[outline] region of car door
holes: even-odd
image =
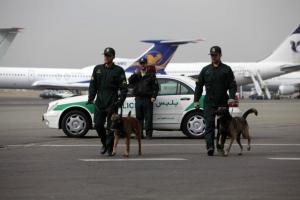
[[[192,96],[193,92],[191,88],[185,84],[175,79],[167,78],[159,78],[158,81],[160,90],[157,98],[153,106],[154,110],[153,119],[153,123],[154,129],[176,129],[180,126],[181,120],[181,116],[183,111],[191,101]]]

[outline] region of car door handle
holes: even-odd
[[[190,100],[190,98],[188,97],[184,97],[180,98],[180,100]]]

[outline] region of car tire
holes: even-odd
[[[197,138],[195,139],[203,138],[205,133],[205,122],[203,113],[198,111],[195,111],[188,113],[184,118],[182,122],[182,130],[184,134],[190,138]]]
[[[63,130],[64,133],[69,137],[82,137],[86,135],[90,128],[91,124],[90,120],[87,115],[83,112],[79,110],[70,110],[72,111],[68,111],[63,117],[61,126]]]

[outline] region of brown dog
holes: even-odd
[[[217,145],[223,147],[225,143],[226,138],[228,135],[231,139],[231,140],[228,147],[224,152],[224,156],[228,156],[229,152],[234,141],[235,139],[240,147],[240,151],[239,155],[242,155],[243,147],[240,140],[241,139],[241,135],[248,140],[248,145],[247,150],[250,151],[251,147],[250,148],[251,139],[249,133],[249,127],[246,119],[249,114],[253,113],[257,116],[258,113],[256,109],[252,108],[248,110],[244,113],[242,117],[232,117],[229,112],[228,108],[224,107],[219,107],[215,114],[219,117],[218,120],[218,124]]]
[[[141,155],[141,136],[142,132],[140,123],[137,119],[130,116],[131,115],[131,111],[130,110],[127,117],[122,117],[118,114],[114,114],[110,117],[112,122],[111,126],[114,131],[114,137],[115,135],[114,142],[112,156],[116,155],[117,145],[119,140],[120,132],[121,128],[125,133],[126,141],[126,147],[124,156],[129,158],[130,142],[131,133],[134,132],[138,141],[138,154]]]

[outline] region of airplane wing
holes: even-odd
[[[38,89],[58,89],[62,90],[64,89],[69,90],[84,89],[88,89],[89,85],[89,82],[84,82],[68,83],[69,82],[61,83],[50,82],[42,81],[37,81],[32,84],[32,86],[33,88]]]
[[[196,75],[191,75],[187,76],[193,79],[197,80],[199,76],[199,74],[194,74]]]
[[[287,73],[291,72],[298,71],[300,70],[300,64],[298,65],[289,65],[283,66],[279,69],[282,71],[286,72]]]

